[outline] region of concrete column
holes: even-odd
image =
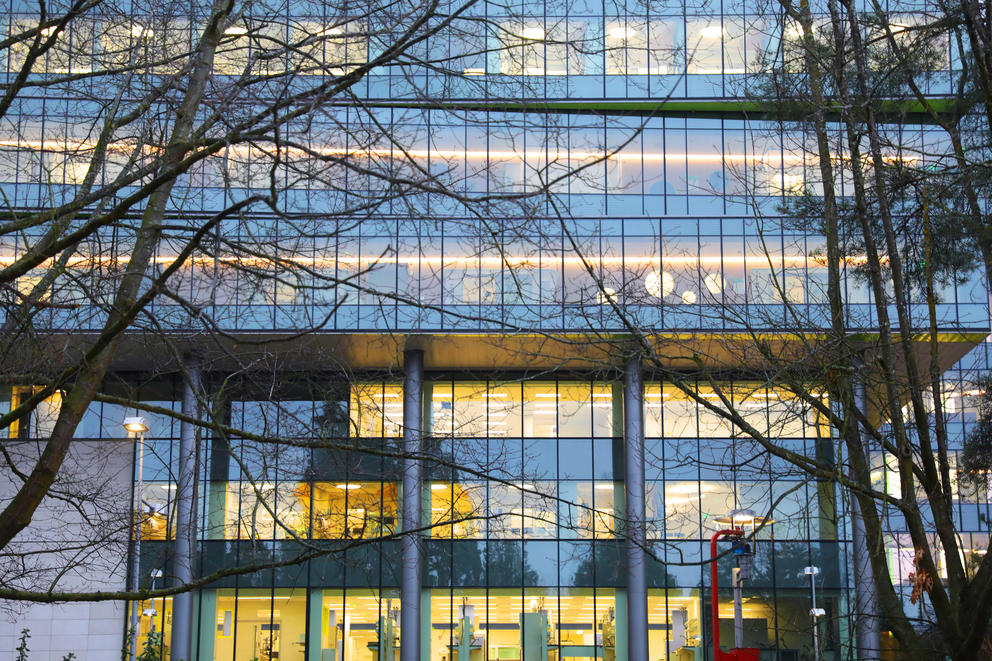
[[[869,544],[860,505],[852,493],[850,499],[852,510],[852,529],[853,565],[855,584],[855,619],[858,659],[862,661],[875,661],[881,659],[881,637],[879,607],[873,572],[869,556]],[[858,379],[854,380],[854,390],[856,405],[861,411],[867,413],[867,398],[864,383]],[[862,432],[862,442],[867,447],[866,435]]]
[[[178,463],[176,497],[176,539],[172,573],[176,584],[190,583],[194,578],[193,566],[196,548],[196,488],[198,447],[196,426],[184,421],[180,427],[180,443]],[[192,661],[193,609],[193,595],[190,591],[174,595],[171,640],[170,661]],[[186,416],[199,417],[198,396],[201,390],[201,373],[199,364],[191,361],[187,366],[188,379],[184,384],[181,411]]]
[[[633,359],[626,365],[624,379],[624,416],[626,515],[625,535],[627,546],[627,609],[628,661],[648,661],[647,606],[645,496],[643,400],[643,381],[639,359]]]
[[[403,458],[403,531],[418,530],[422,525],[422,461],[416,457],[421,451],[423,404],[422,392],[424,367],[422,350],[407,350],[404,357],[405,373],[403,400],[403,451],[407,454],[416,456]],[[409,533],[402,536],[401,604],[400,629],[401,661],[420,661],[421,641],[421,563],[422,548],[420,533]]]

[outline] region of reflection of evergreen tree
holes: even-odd
[[[587,543],[560,544],[559,549],[562,572],[571,567],[575,568],[571,576],[564,573],[560,576],[561,584],[579,587],[586,586],[622,586],[625,582],[625,566],[624,561],[626,550],[625,542],[612,540]],[[676,579],[671,577],[663,564],[649,559],[652,553],[663,556],[663,550],[649,543],[648,578],[648,587],[659,588],[677,585]]]
[[[522,573],[522,585],[538,585],[539,575],[533,568],[524,565],[523,548],[520,542],[493,541],[488,544],[488,571],[490,584],[498,584],[509,583],[520,585],[519,579],[513,580]]]
[[[485,542],[477,542],[457,544],[465,552],[459,553],[456,549],[452,569],[452,585],[486,586],[485,553]]]
[[[595,577],[595,561],[592,545],[578,544],[563,545],[559,547],[562,568],[575,565],[575,572],[571,577],[564,575],[560,575],[561,585],[582,586],[592,586],[596,584]]]

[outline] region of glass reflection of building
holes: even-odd
[[[600,157],[603,161],[551,186],[569,218],[544,205],[536,218],[503,218],[504,243],[486,243],[474,217],[416,200],[383,207],[381,218],[323,218],[307,233],[253,216],[252,237],[271,243],[264,261],[302,262],[306,270],[254,281],[221,256],[179,273],[181,285],[226,332],[294,333],[303,320],[321,326],[322,351],[356,358],[343,375],[337,359],[287,369],[274,390],[230,386],[221,370],[203,375],[224,419],[253,438],[213,436],[202,440],[198,498],[198,572],[260,564],[266,569],[225,577],[195,592],[193,658],[202,661],[383,661],[402,645],[401,612],[418,612],[422,661],[545,661],[550,658],[628,660],[631,593],[645,589],[647,659],[706,659],[710,643],[707,544],[717,517],[739,508],[768,514],[775,520],[756,534],[755,565],[743,605],[744,645],[762,648],[762,659],[799,659],[810,655],[809,591],[802,567],[821,567],[824,658],[846,657],[852,644],[849,512],[837,492],[759,454],[747,435],[672,384],[645,378],[642,412],[644,539],[632,539],[625,527],[629,489],[623,377],[588,364],[549,371],[547,361],[570,365],[568,354],[547,356],[534,336],[622,332],[610,303],[622,304],[645,328],[722,336],[749,326],[781,328],[788,306],[814,319],[826,302],[822,238],[768,216],[782,200],[817,184],[813,166],[797,147],[806,137],[748,117],[736,97],[749,91],[767,55],[788,59],[800,34],[794,26],[752,10],[673,6],[645,12],[547,0],[516,14],[497,2],[429,47],[458,62],[458,71],[430,72],[427,84],[452,82],[456,100],[476,100],[460,111],[395,106],[379,115],[400,141],[430,126],[432,140],[410,139],[408,158],[449,172],[465,195],[525,191]],[[53,186],[76,186],[86,174],[86,142],[69,130],[87,104],[55,96],[14,101],[14,121],[0,127],[0,185],[14,206],[47,204]],[[419,600],[402,600],[403,465],[396,451],[404,430],[403,338],[423,345],[426,364],[418,410],[424,435]],[[377,54],[358,19],[328,28],[319,16],[231,28],[213,69],[216,76],[237,76],[267,40],[334,37],[308,55],[343,73]],[[769,384],[729,376],[718,393],[705,383],[694,387],[701,401],[729,397],[751,425],[793,451],[830,458],[830,430],[809,407]],[[166,561],[173,539],[179,423],[151,415],[142,485],[142,576]],[[267,188],[271,174],[257,146],[233,145],[220,156],[206,159],[181,182],[187,211],[208,214],[220,196]],[[64,43],[41,58],[48,74],[91,72],[95,53],[112,53],[153,33],[139,18],[125,27],[116,17],[73,23]],[[937,315],[953,329],[987,328],[986,292],[978,275],[962,274],[960,285],[942,290]],[[347,171],[338,179],[285,179],[287,204],[319,218],[333,194],[370,183]],[[353,88],[365,100],[403,99],[411,82],[387,69],[374,69]],[[989,369],[977,352],[950,374],[949,393],[961,431],[975,418],[967,384],[969,366]],[[96,403],[79,426],[81,438],[119,438],[122,408]],[[343,115],[287,128],[314,136],[314,153],[344,154],[342,144],[316,144],[350,121]],[[172,597],[142,605],[141,633],[155,625],[171,647]],[[857,278],[844,279],[848,314],[872,324],[871,294]],[[179,410],[182,387],[166,380],[142,387],[142,401]],[[191,20],[176,18],[155,28],[178,53],[197,33]],[[520,124],[502,101],[565,99],[574,113],[543,103]],[[988,493],[961,493],[961,517],[988,517]],[[912,148],[939,139],[927,125],[902,125],[898,138]],[[645,584],[629,585],[626,565],[635,546],[648,553]],[[896,533],[887,543],[905,585],[913,554]],[[733,640],[730,589],[719,595],[721,638]],[[362,163],[389,156],[371,147],[348,154]],[[12,436],[42,435],[47,423],[41,411],[32,431],[11,429]],[[293,62],[254,60],[271,75]],[[508,326],[523,336],[499,344],[494,338]],[[25,56],[13,48],[6,71],[16,72]],[[39,117],[59,117],[66,130],[50,130]],[[79,295],[70,288],[51,292],[52,301]],[[11,13],[11,29],[34,18]],[[117,173],[112,158],[101,174],[107,181]],[[672,111],[654,105],[661,98],[677,101]],[[100,322],[78,313],[79,329]],[[987,536],[975,533],[975,548],[987,548]],[[721,566],[721,584],[729,585],[730,565]],[[38,281],[28,274],[19,284],[25,291]],[[267,435],[301,443],[268,443]],[[339,284],[325,288],[314,273]],[[163,244],[158,260],[174,257]]]

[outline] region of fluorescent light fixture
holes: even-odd
[[[540,27],[526,27],[521,31],[521,36],[526,39],[543,39],[545,36],[545,30]]]
[[[723,32],[723,28],[719,25],[710,25],[705,27],[700,30],[700,36],[707,38],[718,38],[722,36]]]
[[[486,72],[484,68],[467,68],[462,71],[465,76],[484,76]]]
[[[225,29],[224,34],[228,36],[241,36],[247,34],[248,30],[246,27],[239,25],[233,25]]]
[[[342,490],[352,490],[361,488],[359,484],[351,483],[342,483],[336,485],[336,488]]]

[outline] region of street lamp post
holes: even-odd
[[[138,457],[136,493],[133,511],[136,513],[135,536],[131,561],[131,591],[136,592],[139,587],[140,551],[143,511],[142,503],[143,487],[143,473],[144,435],[149,429],[143,416],[125,417],[123,424],[125,430],[131,438],[137,438],[138,444]],[[132,601],[131,606],[130,629],[130,661],[136,660],[138,617],[137,604]]]
[[[811,605],[810,614],[812,621],[812,629],[815,661],[820,661],[821,656],[820,649],[818,626],[819,618],[826,614],[825,609],[818,608],[816,602],[816,592],[815,583],[816,577],[820,572],[819,568],[815,566],[809,566],[804,568],[803,574],[810,577],[811,597]]]
[[[154,600],[153,598],[151,607],[142,611],[142,615],[150,618],[150,632],[155,632],[155,619],[158,614],[154,604]],[[151,583],[151,589],[153,593],[156,586],[156,580],[162,577],[163,573],[161,569],[155,569],[150,573]]]

